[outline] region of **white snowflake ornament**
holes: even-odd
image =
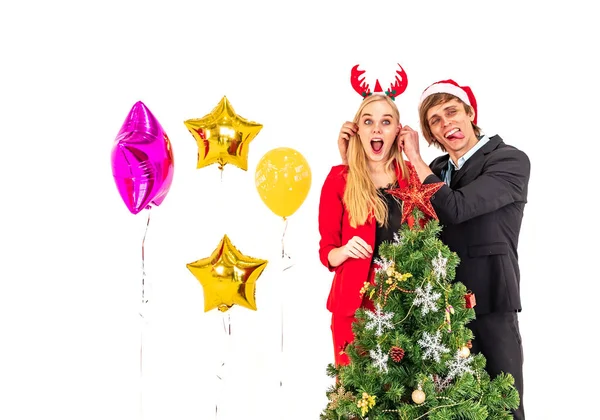
[[[470,365],[471,361],[473,360],[472,357],[466,357],[466,358],[462,355],[459,349],[455,354],[453,359],[448,361],[445,365],[448,367],[449,371],[447,378],[450,379],[460,376],[465,373],[469,373],[473,374],[474,372]]]
[[[451,351],[441,343],[441,334],[439,330],[434,334],[431,334],[427,332],[423,332],[422,339],[418,340],[418,343],[422,348],[424,350],[422,358],[424,360],[431,359],[439,362],[441,353],[448,353]]]
[[[370,330],[376,328],[375,336],[380,337],[383,333],[384,329],[387,328],[393,329],[393,325],[390,320],[393,318],[394,314],[393,312],[389,312],[385,313],[381,308],[380,304],[376,304],[376,311],[366,311],[366,315],[369,317],[370,321],[366,324],[365,329]]]
[[[442,295],[438,292],[432,292],[432,286],[429,282],[424,289],[420,288],[415,289],[416,296],[412,303],[416,306],[422,305],[421,310],[422,315],[425,315],[430,312],[437,312],[438,308],[436,302]]]
[[[439,252],[438,250],[438,256],[432,260],[432,264],[434,273],[435,274],[437,279],[441,278],[446,278],[447,273],[446,271],[446,267],[448,259],[443,257],[440,250]]]
[[[403,241],[404,239],[403,234],[395,233],[394,232],[393,237],[394,244],[399,246],[403,245]]]
[[[380,257],[382,258],[378,258],[374,259],[373,263],[374,263],[376,267],[375,270],[376,273],[382,272],[386,272],[389,268],[394,266],[394,261],[386,259],[385,257]]]
[[[388,368],[387,364],[388,360],[388,354],[383,352],[379,344],[378,343],[376,350],[370,350],[369,354],[374,361],[373,366],[378,368],[380,372],[388,373]]]

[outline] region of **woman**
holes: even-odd
[[[379,245],[383,242],[392,240],[394,235],[400,228],[401,214],[401,203],[385,191],[390,188],[404,187],[408,185],[408,170],[398,146],[397,137],[401,128],[398,109],[392,99],[383,94],[372,94],[363,100],[352,122],[344,123],[339,137],[348,137],[347,164],[334,166],[327,177],[322,188],[319,208],[320,256],[321,262],[331,271],[335,273],[326,308],[332,313],[331,325],[336,365],[346,365],[350,361],[344,352],[345,346],[353,340],[352,324],[355,320],[354,313],[360,307],[372,308],[372,303],[362,297],[360,291],[366,281],[374,281],[374,263]]]

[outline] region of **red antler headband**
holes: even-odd
[[[400,70],[397,70],[394,82],[390,84],[390,88],[384,94],[394,100],[398,96],[404,92],[407,88],[408,80],[406,73],[399,63]],[[364,81],[365,77],[359,78],[366,70],[358,70],[359,65],[357,64],[351,69],[351,83],[355,91],[360,94],[363,98],[372,95],[368,84]],[[379,93],[383,91],[377,78],[374,89],[374,93]]]
[[[475,114],[474,121],[475,126],[477,123],[477,116],[478,116],[476,99],[472,91],[469,86],[461,86],[453,80],[449,79],[447,80],[443,80],[432,84],[424,90],[419,101],[419,108],[422,102],[428,97],[434,94],[441,93],[447,93],[455,96],[473,108]]]

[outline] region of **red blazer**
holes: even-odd
[[[322,264],[330,270],[335,273],[327,302],[327,308],[330,312],[341,315],[352,316],[361,305],[362,301],[360,290],[368,279],[371,259],[359,259],[349,258],[343,263],[336,267],[330,267],[328,260],[328,255],[331,250],[346,244],[353,236],[358,236],[365,240],[374,250],[376,234],[376,219],[370,218],[366,223],[355,228],[351,227],[348,213],[344,204],[343,199],[346,183],[347,165],[339,165],[332,168],[323,185],[321,192],[319,210],[319,230],[320,234],[319,253]],[[408,186],[408,181],[402,177],[400,166],[396,164],[396,173],[400,188]]]

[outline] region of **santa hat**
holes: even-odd
[[[449,80],[444,80],[434,83],[424,90],[419,101],[419,107],[426,98],[434,94],[441,93],[447,93],[455,96],[473,108],[475,115],[473,122],[476,126],[478,116],[476,99],[470,87],[466,86],[459,86],[455,81],[448,79]]]

